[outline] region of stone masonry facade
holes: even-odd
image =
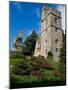
[[[42,11],[41,22],[41,33],[39,38],[37,39],[34,53],[34,57],[35,55],[36,57],[40,55],[45,57],[46,60],[49,51],[51,51],[53,55],[53,59],[57,62],[59,61],[59,55],[60,51],[59,53],[60,49],[60,48],[62,44],[62,30],[61,21],[62,17],[61,19],[61,13],[57,10],[56,9],[43,7]]]

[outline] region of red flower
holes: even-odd
[[[40,67],[45,68],[52,68],[51,64],[45,63],[47,64],[41,64]]]

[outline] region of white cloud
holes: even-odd
[[[62,28],[64,31],[64,33],[66,28],[65,25],[65,5],[58,5],[57,9],[61,12],[62,22]]]

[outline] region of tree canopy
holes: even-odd
[[[66,34],[64,34],[63,37],[63,42],[62,46],[60,50],[60,57],[59,55],[60,59],[61,64],[62,63],[66,63]]]
[[[38,37],[35,31],[33,31],[30,36],[28,36],[24,42],[23,53],[26,55],[33,55],[35,47],[37,37]]]

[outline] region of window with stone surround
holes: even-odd
[[[55,44],[59,44],[59,40],[57,38],[55,41]]]
[[[46,28],[46,32],[47,34],[47,30]]]
[[[59,18],[55,17],[55,23],[58,24],[58,19]]]
[[[58,50],[60,49],[56,48],[56,52],[60,51]]]
[[[38,52],[40,52],[40,48],[38,46],[37,51]]]
[[[56,33],[58,30],[56,27],[55,29]]]

